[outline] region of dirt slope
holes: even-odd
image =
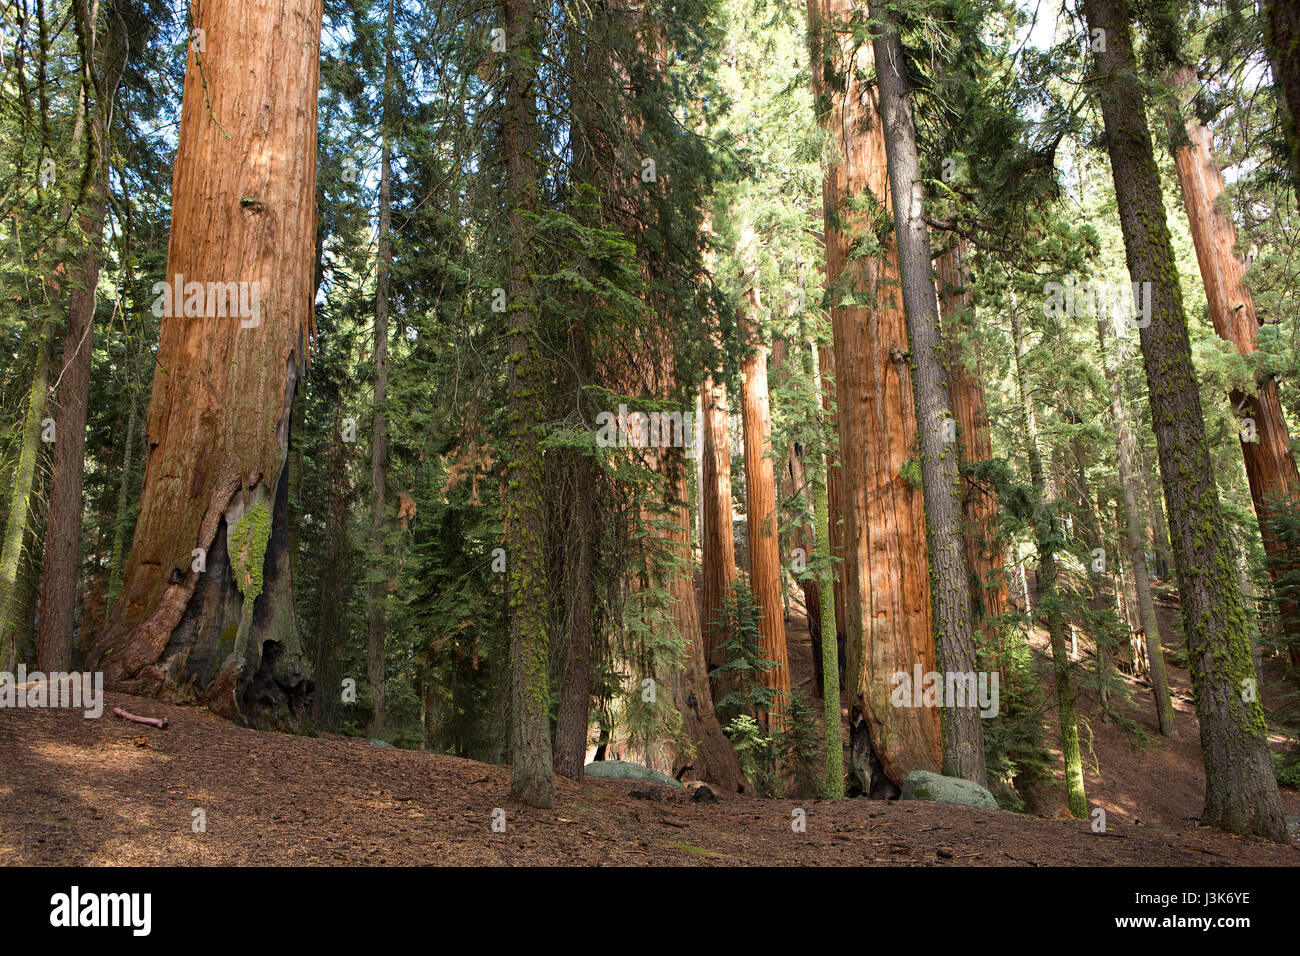
[[[1182,825],[1176,829],[1113,821],[1106,835],[1093,834],[1086,823],[914,803],[761,801],[737,796],[709,806],[672,794],[662,801],[633,797],[630,791],[660,792],[648,785],[605,781],[559,782],[556,811],[524,809],[507,800],[509,769],[439,755],[383,749],[361,741],[313,739],[241,729],[202,710],[109,694],[108,705],[169,719],[171,726],[162,731],[105,717],[92,721],[70,711],[0,710],[0,864],[227,864],[254,865],[293,864],[866,864],[961,865],[1178,864],[1297,865],[1300,852]],[[792,832],[792,811],[806,810],[807,832]],[[506,833],[492,832],[493,809],[506,811]],[[206,812],[206,833],[191,832],[195,808]]]

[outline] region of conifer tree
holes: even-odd
[[[192,682],[216,714],[273,726],[290,726],[301,719],[311,681],[297,629],[286,543],[288,434],[292,407],[312,329],[312,257],[315,223],[316,127],[321,7],[290,8],[280,0],[255,0],[238,8],[222,1],[197,7],[188,56],[175,174],[167,278],[154,287],[156,309],[163,317],[147,425],[150,447],[138,521],[118,603],[108,624],[89,650],[87,665],[105,670],[106,683],[147,695]],[[273,112],[249,104],[276,101]]]
[[[1205,762],[1206,802],[1201,823],[1286,843],[1289,839],[1267,743],[1267,732],[1251,662],[1247,619],[1211,465],[1180,288],[1144,104],[1146,100],[1132,46],[1127,0],[1085,0],[1084,11],[1090,29],[1101,32],[1095,55],[1095,88],[1101,107],[1130,275],[1134,283],[1149,283],[1152,315],[1140,332],[1180,593],[1183,621]]]
[[[545,567],[543,551],[542,451],[539,416],[545,383],[541,364],[538,303],[532,287],[533,223],[530,217],[538,208],[537,157],[536,55],[539,25],[532,0],[504,0],[501,10],[506,45],[505,62],[506,91],[502,128],[502,145],[506,168],[506,194],[509,255],[508,307],[510,448],[504,501],[509,585],[512,684],[511,797],[529,805],[548,808],[554,805],[552,750],[549,731],[547,670],[550,641],[545,605]]]
[[[904,56],[895,19],[889,8],[873,3],[873,13],[878,20],[873,37],[879,90],[907,327],[920,452],[937,662],[945,676],[976,673],[969,575],[961,515],[961,497],[956,444],[956,422],[952,414],[932,266],[933,255],[924,216],[925,206]],[[983,733],[976,700],[946,701],[943,711],[943,769],[946,774],[986,784]]]
[[[890,204],[886,157],[877,98],[869,83],[873,66],[863,10],[846,0],[811,0],[808,4],[810,59],[819,121],[830,134],[835,155],[828,165],[824,186],[824,228],[827,296],[832,318],[846,609],[846,667],[843,690],[888,778],[900,784],[913,769],[938,770],[942,759],[938,711],[930,707],[896,708],[889,704],[892,675],[920,665],[923,673],[935,669],[922,493],[902,474],[916,444],[916,428],[905,318],[898,294],[897,254],[893,237],[877,240],[870,208],[888,219]]]

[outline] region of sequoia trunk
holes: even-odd
[[[1233,253],[1238,234],[1232,222],[1215,204],[1225,185],[1212,151],[1211,130],[1193,116],[1183,121],[1175,114],[1169,120],[1176,143],[1184,133],[1187,141],[1176,149],[1175,164],[1215,332],[1247,356],[1257,351],[1256,336],[1260,326],[1252,296],[1244,280],[1246,265]],[[1279,514],[1292,512],[1300,501],[1300,481],[1279,396],[1277,380],[1271,376],[1258,383],[1255,392],[1232,391],[1230,400],[1247,417],[1239,436],[1251,495],[1265,549],[1271,559],[1268,567],[1276,582],[1294,570],[1297,559],[1277,532],[1275,521]],[[1186,96],[1195,80],[1194,70],[1186,66],[1175,73],[1174,86]],[[1295,629],[1297,612],[1293,600],[1284,603],[1283,625]],[[1290,651],[1292,663],[1300,667],[1300,639],[1292,633]]]
[[[771,711],[765,717],[771,727],[778,727],[787,708],[790,685],[781,579],[774,473],[771,451],[771,420],[767,370],[767,349],[760,341],[756,323],[759,306],[759,295],[755,276],[751,276],[741,309],[740,324],[742,339],[753,349],[742,363],[742,408],[750,585],[761,616],[759,623],[761,653],[771,664],[762,676],[763,683],[774,691]]]
[[[906,325],[899,294],[897,255],[891,239],[880,257],[850,256],[855,235],[869,233],[871,215],[859,205],[866,199],[889,209],[888,175],[876,90],[867,82],[873,71],[871,45],[854,38],[865,26],[865,10],[849,0],[809,0],[808,9],[813,79],[819,117],[831,135],[838,155],[828,170],[823,189],[827,285],[829,290],[834,344],[847,636],[845,690],[853,707],[866,721],[873,748],[887,776],[900,786],[912,769],[939,770],[941,755],[939,712],[933,707],[892,707],[889,700],[894,673],[935,670],[922,491],[903,477],[904,465],[915,455],[916,435]]]
[[[970,299],[965,240],[956,238],[948,249],[935,260],[947,353],[948,389],[957,426],[959,460],[963,465],[992,459],[991,432],[986,408],[982,367],[977,350],[963,347],[962,338],[973,328],[974,320]],[[996,491],[986,484],[967,477],[963,483],[963,523],[971,588],[972,609],[978,626],[982,625],[990,643],[996,638],[996,629],[990,622],[1006,611],[1006,589],[1003,550],[1000,541]]]
[[[731,497],[731,460],[727,424],[727,396],[725,382],[708,375],[701,385],[701,405],[703,420],[702,477],[700,503],[702,517],[703,621],[704,656],[709,671],[723,664],[722,646],[727,639],[724,629],[716,625],[734,582],[736,566]]]
[[[311,686],[294,616],[286,527],[286,472],[291,409],[312,329],[317,117],[321,4],[266,0],[214,0],[194,8],[194,28],[203,31],[205,52],[189,47],[174,178],[167,277],[154,287],[161,331],[147,423],[149,450],[136,530],[119,600],[103,633],[88,653],[88,667],[102,668],[109,683],[129,692],[151,694],[167,689],[204,696],[216,714],[265,726],[296,724]]]

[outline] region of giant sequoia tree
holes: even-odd
[[[1176,111],[1168,118],[1175,147],[1175,165],[1214,330],[1246,357],[1255,354],[1260,324],[1253,296],[1245,281],[1246,265],[1236,255],[1237,229],[1217,204],[1224,189],[1223,175],[1214,158],[1211,130],[1194,116],[1181,116]],[[1271,558],[1270,569],[1278,585],[1300,556],[1288,553],[1287,544],[1276,531],[1277,520],[1300,506],[1300,481],[1275,377],[1264,377],[1251,392],[1233,391],[1230,399],[1243,416],[1240,442],[1252,499],[1264,546]],[[1191,99],[1196,75],[1189,66],[1175,70],[1173,84],[1184,98]],[[1290,649],[1293,663],[1300,666],[1300,639]],[[1294,620],[1294,611],[1283,616],[1284,621]]]
[[[767,370],[768,349],[757,339],[755,316],[759,308],[759,294],[750,275],[740,325],[753,350],[742,365],[742,410],[750,583],[760,615],[760,647],[765,658],[772,663],[762,675],[763,682],[773,691],[771,712],[763,717],[779,727],[782,715],[788,706],[790,683],[781,581],[774,470],[771,454],[771,417]]]
[[[915,663],[926,673],[934,669],[923,498],[901,473],[914,454],[916,435],[906,323],[900,298],[896,247],[892,235],[876,246],[869,206],[890,210],[888,175],[877,93],[870,82],[874,60],[861,9],[847,0],[809,0],[808,11],[813,81],[820,120],[831,135],[836,154],[827,171],[824,188],[826,276],[833,331],[844,563],[847,647],[843,685],[846,697],[861,715],[885,774],[900,785],[912,769],[938,770],[941,761],[939,715],[933,707],[896,708],[890,705],[891,677],[898,672],[911,674]]]
[[[108,626],[89,651],[88,664],[103,669],[109,683],[136,693],[193,693],[206,698],[214,713],[263,725],[293,724],[300,716],[311,686],[295,620],[287,543],[287,457],[291,410],[312,335],[312,266],[315,245],[316,117],[321,3],[291,4],[282,0],[216,1],[196,8],[187,66],[173,185],[172,221],[166,278],[154,289],[163,323],[147,423],[149,451],[139,517],[120,597]]]
[[[914,769],[982,779],[1003,807],[1087,817],[1086,773],[1111,781],[1110,747],[1139,724],[1173,735],[1174,708],[1191,674],[1205,763],[1206,824],[1284,840],[1268,738],[1289,721],[1276,700],[1288,662],[1258,651],[1294,607],[1295,560],[1281,546],[1300,494],[1290,443],[1297,398],[1296,234],[1285,133],[1294,115],[1294,3],[1203,4],[1188,12],[1162,0],[1082,0],[1088,43],[1063,21],[1049,43],[1008,0],[809,0],[806,11],[768,0],[613,0],[605,4],[210,1],[158,16],[171,0],[19,0],[0,25],[0,368],[0,668],[98,668],[114,688],[190,704],[263,728],[315,728],[510,766],[512,798],[545,809],[561,801],[552,776],[597,776],[588,760],[635,760],[686,782],[770,796],[890,796]],[[1189,216],[1166,216],[1145,109],[1171,121],[1174,166]],[[1139,283],[1138,333],[1098,287],[1124,275]],[[1201,772],[1162,736],[1149,742],[1172,780]],[[999,673],[998,698],[960,701],[974,669]],[[1242,598],[1272,570],[1275,618]],[[1204,81],[1166,73],[1184,38]],[[1003,582],[1003,561],[1018,571],[1013,602]],[[1091,739],[1099,703],[1108,733]]]

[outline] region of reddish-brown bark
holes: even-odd
[[[891,239],[880,256],[849,256],[855,239],[872,236],[868,211],[850,209],[850,200],[868,195],[889,209],[888,172],[876,93],[869,83],[873,67],[871,45],[860,40],[866,11],[849,0],[810,0],[808,5],[814,86],[821,120],[831,134],[838,155],[828,170],[823,189],[827,283],[831,291],[839,438],[847,635],[845,689],[849,703],[864,713],[875,749],[887,775],[898,784],[914,769],[938,770],[940,763],[940,716],[935,708],[890,706],[889,696],[895,672],[932,671],[935,663],[922,492],[900,474],[905,464],[916,457],[916,431],[905,319],[900,299],[896,249]]]
[[[759,293],[752,276],[740,314],[741,336],[752,348],[742,364],[742,409],[750,587],[761,614],[759,625],[761,652],[770,665],[762,676],[764,685],[773,690],[772,709],[765,719],[777,727],[788,705],[790,682],[782,592],[774,471],[771,453],[771,416],[767,369],[767,347],[762,344],[756,323],[759,307]]]
[[[990,426],[985,403],[982,363],[976,350],[961,348],[960,337],[971,329],[973,320],[969,289],[969,276],[965,267],[966,241],[958,237],[934,262],[947,348],[948,391],[957,423],[959,459],[961,463],[986,461],[992,457]],[[977,623],[984,622],[986,635],[994,637],[988,621],[1006,611],[1006,588],[1003,570],[1004,558],[999,536],[998,505],[995,491],[985,484],[966,478],[963,483],[963,513],[967,558],[972,580],[971,595]]]
[[[163,316],[147,425],[149,452],[137,526],[120,597],[107,627],[88,653],[89,666],[102,668],[109,683],[135,693],[174,692],[206,698],[214,712],[267,725],[295,722],[310,686],[294,617],[287,544],[285,471],[292,401],[312,332],[317,116],[321,6],[318,0],[299,5],[276,0],[211,0],[194,8],[194,28],[204,30],[204,53],[189,47],[174,180],[167,276],[200,283],[248,283],[258,296],[256,315]],[[246,545],[269,523],[264,557]],[[232,542],[246,546],[233,562],[245,566],[237,584],[230,554]]]
[[[1170,118],[1175,138],[1181,131],[1187,138],[1175,151],[1175,164],[1212,321],[1217,334],[1247,356],[1257,351],[1256,337],[1260,324],[1251,292],[1245,282],[1246,265],[1233,252],[1238,237],[1234,224],[1215,204],[1224,189],[1224,180],[1213,155],[1212,131],[1194,117],[1185,118],[1179,131],[1177,120]],[[1276,580],[1297,562],[1272,527],[1278,513],[1292,511],[1300,501],[1300,480],[1280,402],[1277,381],[1271,377],[1259,383],[1253,394],[1236,390],[1231,393],[1233,403],[1255,426],[1243,428],[1240,443],[1252,498],[1265,548],[1272,559],[1270,569]],[[1185,93],[1195,81],[1194,70],[1185,66],[1174,73],[1174,86]],[[1292,662],[1300,667],[1300,640],[1291,645]]]
[[[723,664],[721,647],[727,638],[724,629],[713,625],[719,618],[735,579],[736,565],[731,497],[731,462],[727,423],[727,399],[725,383],[707,376],[701,386],[701,405],[703,418],[702,465],[702,482],[700,492],[702,523],[701,547],[703,572],[702,619],[705,659],[710,670]]]

